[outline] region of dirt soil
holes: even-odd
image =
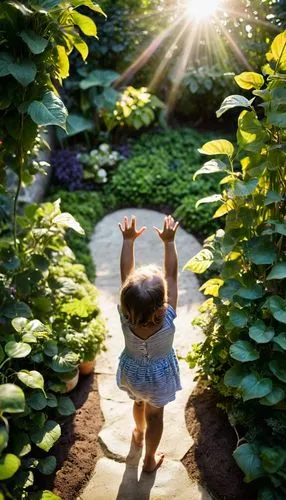
[[[46,488],[50,489],[64,500],[75,500],[89,479],[94,469],[96,462],[103,454],[98,441],[98,433],[103,424],[103,417],[100,408],[98,391],[95,373],[87,376],[81,376],[78,385],[69,395],[73,401],[77,409],[76,413],[72,416],[66,419],[62,428],[62,434],[60,439],[53,450],[53,454],[56,456],[58,465],[56,474],[52,477],[47,478]]]
[[[188,472],[191,479],[197,481],[207,489],[214,499],[219,500],[254,500],[257,496],[256,490],[250,485],[246,485],[243,481],[243,474],[234,461],[232,454],[236,446],[236,436],[228,421],[225,413],[216,406],[218,400],[217,396],[212,390],[205,388],[203,384],[199,384],[189,399],[186,408],[186,424],[190,434],[194,440],[194,444],[182,461]]]

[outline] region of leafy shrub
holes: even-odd
[[[164,105],[156,96],[149,93],[146,87],[142,87],[138,89],[128,86],[119,96],[119,97],[115,103],[114,109],[110,111],[103,108],[102,116],[109,132],[118,126],[122,127],[127,126],[138,130],[144,127],[150,126],[155,120],[157,111],[165,107]]]
[[[1,475],[0,492],[20,498],[34,498],[28,488],[33,485],[33,473],[35,469],[44,474],[51,474],[56,466],[56,458],[52,455],[43,458],[38,449],[48,452],[59,438],[61,433],[60,423],[64,416],[72,414],[75,409],[69,397],[60,394],[66,391],[65,381],[74,376],[80,357],[79,350],[75,353],[64,339],[65,333],[71,329],[78,333],[87,332],[91,343],[91,336],[98,352],[103,339],[102,323],[96,323],[99,314],[96,288],[88,281],[83,267],[74,263],[72,254],[64,239],[65,228],[69,227],[82,233],[81,227],[69,213],[61,213],[58,201],[39,206],[29,205],[22,216],[18,216],[17,221],[21,231],[16,252],[10,239],[0,240],[0,256],[1,260],[0,273],[1,318],[0,329],[0,402],[1,414],[0,433]],[[55,500],[60,497],[50,496]]]
[[[218,273],[200,288],[209,297],[200,309],[201,315],[196,321],[203,329],[207,339],[188,357],[192,367],[197,360],[201,371],[222,396],[221,406],[228,412],[230,421],[244,436],[239,439],[233,455],[237,463],[244,473],[246,482],[256,481],[260,500],[269,498],[279,500],[285,499],[286,456],[285,452],[286,426],[285,414],[286,402],[285,338],[286,308],[286,255],[285,154],[285,113],[286,31],[274,38],[267,56],[268,63],[264,68],[265,75],[246,71],[234,78],[242,89],[253,89],[254,98],[249,100],[239,94],[226,97],[217,113],[218,117],[235,106],[246,108],[238,116],[237,149],[227,140],[210,141],[201,148],[202,153],[208,155],[222,155],[225,161],[214,159],[204,165],[196,174],[209,174],[219,171],[224,173],[222,193],[208,197],[203,202],[219,201],[220,205],[215,214],[216,218],[226,215],[225,229],[218,231],[206,240],[204,247],[185,267],[199,274],[212,267]],[[265,116],[258,118],[253,99],[261,98]]]
[[[100,195],[95,192],[77,191],[69,194],[67,191],[59,190],[50,198],[53,199],[61,198],[61,205],[63,210],[68,210],[78,221],[85,232],[85,235],[78,235],[68,230],[66,236],[68,244],[75,254],[76,261],[84,266],[88,277],[92,282],[95,277],[95,267],[89,251],[88,244],[96,223],[103,217],[104,211]]]
[[[104,189],[104,194],[112,194],[116,199],[116,206],[158,207],[167,210],[173,210],[183,226],[202,237],[207,233],[209,227],[213,228],[215,224],[211,221],[210,227],[211,212],[208,207],[204,207],[202,211],[194,207],[201,194],[215,190],[216,180],[210,177],[203,179],[199,182],[192,182],[193,175],[197,169],[200,161],[200,156],[197,150],[201,140],[202,135],[189,129],[181,130],[170,130],[160,133],[145,134],[138,140],[134,142],[130,158],[122,162],[115,172],[109,184]]]

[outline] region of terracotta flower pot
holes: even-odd
[[[90,361],[81,362],[79,366],[79,371],[81,375],[88,375],[93,372],[95,365],[95,359],[94,359]]]
[[[79,378],[79,369],[77,368],[75,372],[72,376],[71,378],[67,378],[66,375],[62,377],[63,382],[65,385],[65,390],[60,392],[65,393],[67,393],[73,390],[76,386],[78,382]]]

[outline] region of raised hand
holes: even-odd
[[[177,229],[179,225],[179,222],[175,222],[172,216],[170,215],[165,217],[163,230],[161,230],[153,225],[154,230],[156,231],[163,242],[172,242],[175,240],[175,236]]]
[[[138,230],[136,228],[136,217],[132,216],[129,223],[127,215],[126,217],[125,215],[123,225],[120,223],[118,223],[119,228],[122,234],[124,240],[129,240],[133,241],[140,236],[146,230],[146,226],[144,226]]]

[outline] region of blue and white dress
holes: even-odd
[[[118,310],[120,315],[122,328],[125,340],[125,348],[121,354],[116,377],[118,387],[127,392],[130,398],[137,401],[146,401],[151,405],[157,407],[162,407],[175,399],[177,391],[182,389],[180,379],[178,360],[172,346],[174,337],[175,329],[173,321],[176,316],[175,310],[168,304],[162,327],[148,338],[144,340],[133,333],[129,326],[129,323],[122,313],[118,305]]]

